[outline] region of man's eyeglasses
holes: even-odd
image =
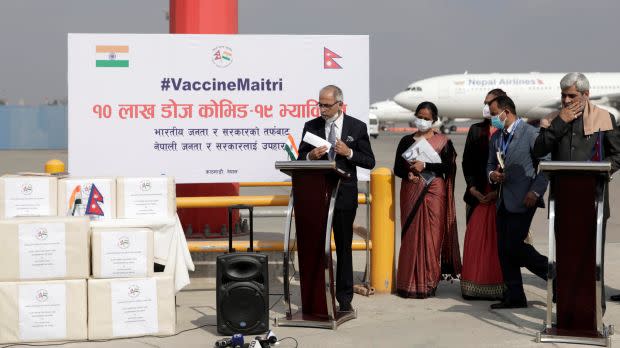
[[[329,104],[325,104],[319,103],[317,104],[319,108],[325,108],[327,109],[333,107],[335,105],[340,103],[340,101],[336,101],[335,103]]]

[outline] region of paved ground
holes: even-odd
[[[296,338],[300,347],[425,347],[429,346],[446,347],[521,347],[548,346],[534,343],[535,333],[541,329],[545,314],[545,283],[524,270],[524,279],[529,305],[527,309],[492,311],[488,309],[489,301],[465,301],[461,298],[458,281],[441,283],[437,292],[437,297],[424,300],[402,299],[394,295],[355,296],[353,304],[358,310],[358,319],[344,324],[337,331],[302,328],[272,328],[278,337],[290,336]],[[77,343],[75,345],[127,347],[211,347],[218,337],[214,325],[216,321],[214,284],[212,262],[202,262],[194,276],[191,285],[177,296],[177,336],[165,338],[138,338],[105,342]],[[607,294],[620,293],[620,215],[618,211],[620,184],[614,179],[610,188],[612,216],[608,224],[606,254],[606,278]],[[0,173],[41,170],[46,159],[57,158],[66,161],[66,152],[52,151],[0,151]],[[378,139],[372,141],[378,166],[392,167],[395,148],[402,134],[381,134]],[[256,239],[282,239],[282,219],[266,218],[256,221]],[[270,313],[270,318],[281,317],[285,310],[282,301],[281,279],[275,279],[278,267],[271,267],[270,303],[273,307]],[[541,253],[547,254],[547,230],[546,211],[540,210],[536,215],[532,226],[535,246]],[[461,247],[464,235],[464,205],[460,199],[465,185],[459,169],[456,188],[458,225]],[[607,312],[604,318],[607,324],[620,324],[620,304],[608,303]],[[288,191],[284,188],[243,188],[241,194],[282,194]],[[359,252],[354,255],[356,278],[360,279],[364,268],[364,253]],[[453,135],[457,153],[461,154],[465,139],[465,135]],[[364,205],[358,209],[357,223],[364,226],[366,217]],[[293,301],[298,303],[298,285],[293,283]],[[296,343],[291,340],[284,340],[279,347],[294,347]],[[273,254],[271,259],[277,259],[278,254]],[[401,222],[397,213],[397,226]],[[396,190],[398,198],[399,182]]]

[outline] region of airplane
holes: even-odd
[[[491,89],[502,88],[515,102],[518,115],[525,117],[530,121],[535,121],[540,119],[559,108],[561,95],[560,82],[565,73],[512,73],[470,74],[466,73],[457,75],[444,75],[425,79],[411,83],[405,91],[400,92],[394,96],[394,102],[407,109],[414,111],[418,104],[424,101],[430,101],[436,104],[439,111],[442,122],[441,130],[445,133],[455,130],[453,123],[456,118],[463,118],[482,119],[483,99]],[[620,73],[584,73],[590,83],[590,100],[595,104],[609,111],[619,120],[620,116]]]
[[[402,107],[392,100],[386,100],[371,104],[369,108],[370,112],[376,116],[378,121],[383,124],[387,123],[404,122],[412,122],[413,118],[414,112],[408,109]]]

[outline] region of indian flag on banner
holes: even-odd
[[[115,45],[97,45],[96,48],[96,67],[115,67],[119,68],[124,67],[129,67],[129,46]]]
[[[296,160],[299,154],[298,155],[298,150],[293,137],[289,134],[288,133],[287,140],[287,141],[285,145],[285,150],[287,153],[290,160]]]

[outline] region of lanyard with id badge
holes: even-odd
[[[500,136],[499,148],[496,154],[499,165],[503,173],[505,166],[505,161],[510,144],[518,126],[522,119],[518,119],[514,124],[511,131],[508,136],[508,140],[504,141],[504,136],[502,133]],[[501,198],[502,185],[501,183],[498,192],[498,198]]]
[[[522,119],[518,119],[515,123],[511,132],[510,132],[506,141],[504,141],[503,133],[500,137],[500,141],[499,148],[496,154],[500,168],[503,170],[505,169],[505,161],[510,144],[518,126]]]

